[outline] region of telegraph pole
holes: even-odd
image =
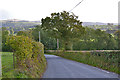
[[[59,39],[57,39],[57,50],[59,50]]]
[[[39,42],[41,42],[40,35],[40,30],[39,33]]]

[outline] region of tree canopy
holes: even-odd
[[[79,19],[78,21],[78,16],[76,16],[72,13],[71,13],[64,11],[63,12],[53,13],[52,12],[51,17],[46,17],[46,18],[41,20],[42,24],[42,27],[41,28],[47,32],[53,37],[59,39],[63,41],[65,45],[66,45],[70,44],[73,39],[77,39],[78,38],[83,34],[85,33],[85,29],[82,27],[82,23]]]

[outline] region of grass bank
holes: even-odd
[[[119,72],[120,68],[120,64],[119,60],[120,62],[119,57],[120,52],[90,52],[92,53],[88,52],[84,53],[80,52],[67,52],[61,53],[63,52],[59,53],[46,53],[49,54],[53,54],[64,58],[72,60],[83,63],[94,66],[99,68],[113,72],[120,74],[120,70]]]
[[[13,53],[11,52],[1,52],[2,56],[1,55],[2,61],[2,78],[28,78],[26,77],[28,76],[23,73],[17,73],[13,66]]]
[[[31,74],[33,74],[28,71],[27,70],[25,71],[20,72],[19,69],[20,68],[15,68],[14,70],[13,63],[13,53],[11,52],[0,52],[0,54],[2,54],[1,58],[2,62],[2,77],[3,79],[8,78],[31,78]],[[37,70],[36,69],[37,68],[40,68],[38,69],[37,69],[38,71],[37,72],[39,73],[37,74],[36,71],[34,71],[34,73],[35,74],[33,75],[38,75],[38,78],[40,78],[44,72],[45,70],[45,64],[44,66],[43,62],[38,63],[40,64],[40,67],[36,67],[37,66],[35,65],[32,66],[36,66],[31,69],[29,70]],[[16,57],[15,60],[16,62]],[[33,71],[30,71],[32,72],[33,72]]]
[[[14,53],[8,52],[1,52],[2,56],[1,55],[2,61],[2,77],[5,78],[14,78],[14,74],[13,61],[12,54]]]

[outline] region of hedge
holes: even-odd
[[[20,73],[25,74],[30,78],[40,78],[42,75],[46,67],[46,60],[44,56],[44,47],[42,43],[36,42],[29,38],[25,36],[12,36],[8,38],[6,44],[6,45],[10,45],[10,46],[12,50],[14,55],[13,55],[16,59],[13,64],[14,64],[16,74],[17,72],[18,74],[17,73],[18,77]]]

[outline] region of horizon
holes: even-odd
[[[1,21],[13,20],[12,21],[14,20],[27,21],[31,22],[34,21],[32,22],[36,21],[40,21],[41,23],[41,20],[29,20],[18,19],[14,19],[10,18],[12,19],[6,19],[0,20]],[[112,22],[92,22],[92,21],[89,23],[110,23]],[[117,23],[113,23],[114,24],[118,24],[118,21]],[[83,21],[86,22],[88,21]],[[81,22],[83,22],[82,20]],[[16,21],[16,22],[17,22],[18,21]]]

